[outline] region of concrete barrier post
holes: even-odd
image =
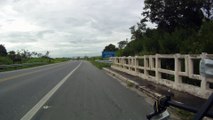
[[[135,72],[137,76],[139,75],[139,71],[138,68],[139,64],[138,61],[138,57],[136,56],[134,57],[135,65]]]
[[[189,55],[185,55],[184,58],[185,64],[184,68],[185,66],[185,72],[188,77],[189,75],[189,67],[188,69],[189,64],[188,66],[189,62],[188,64]]]
[[[132,68],[133,66],[134,60],[133,62],[133,57],[130,57],[130,64],[129,62],[130,67],[130,71],[133,72]]]
[[[117,63],[115,61],[115,57],[113,58],[112,59],[113,64]]]
[[[153,68],[153,63],[152,56],[150,54],[148,58],[150,59],[148,59],[149,61],[150,66],[149,67],[150,69]]]
[[[148,74],[147,68],[148,68],[147,56],[145,54],[144,56],[144,77],[147,78]]]
[[[206,91],[208,88],[207,78],[205,76],[201,76],[201,91],[202,95],[206,96],[205,95]],[[206,53],[202,53],[201,56],[201,60],[204,59],[206,59],[206,55],[208,55]]]
[[[189,54],[188,59],[188,67],[187,65],[188,69],[188,74],[190,78],[192,78],[194,69],[193,65],[193,61],[191,56]]]
[[[131,57],[126,58],[128,59],[128,70],[131,71]]]
[[[123,63],[122,64],[124,69],[126,69],[125,64],[125,57],[122,57],[122,61]]]
[[[161,78],[161,73],[159,71],[160,66],[161,68],[161,63],[159,58],[159,54],[156,54],[155,57],[155,71],[156,77],[155,75],[156,79],[156,83],[159,83]]]
[[[123,69],[124,67],[124,60],[122,56],[121,58],[121,65]]]
[[[182,83],[181,76],[180,78],[179,73],[181,68],[181,64],[179,58],[180,58],[180,54],[176,54],[174,55],[175,67],[175,73],[174,71],[175,75],[174,73],[175,80],[174,78],[175,82],[174,85],[175,83],[174,87],[178,89],[181,83]]]

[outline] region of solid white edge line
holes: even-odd
[[[80,63],[78,63],[80,64],[67,75],[53,88],[41,99],[38,103],[23,116],[20,120],[31,120],[34,116],[40,109],[51,97],[67,80],[80,66],[82,62]]]

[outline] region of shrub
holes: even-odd
[[[0,55],[0,65],[8,64],[12,64],[13,62],[10,58],[6,57],[1,57]]]

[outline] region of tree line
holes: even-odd
[[[50,52],[48,51],[44,54],[36,52],[31,52],[27,50],[21,49],[23,50],[19,50],[15,52],[16,51],[9,51],[8,53],[4,45],[0,44],[0,64],[7,64],[22,63],[27,61],[28,60],[32,58],[37,58],[50,59],[49,54]]]
[[[207,16],[211,16],[212,4],[212,0],[145,0],[144,2],[145,6],[141,14],[143,18],[135,25],[130,28],[131,36],[131,40],[125,40],[118,42],[118,49],[115,45],[111,44],[105,47],[104,51],[116,51],[117,56],[129,56],[149,54],[154,54],[158,53],[163,54],[172,54],[176,53],[191,54],[189,53],[195,54],[199,54],[203,52],[213,53],[213,48],[212,50],[213,42],[213,33],[212,35],[213,27],[213,21],[207,17],[203,15],[201,8],[205,8]],[[149,28],[146,23],[149,22],[156,24],[156,28]]]

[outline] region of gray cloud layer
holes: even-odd
[[[117,44],[117,42],[131,36],[128,28],[138,22],[142,8],[143,1],[137,0],[68,0],[10,0],[2,1],[0,0],[0,44],[4,44],[10,50],[15,50],[23,48],[32,51],[43,52],[48,50],[51,51],[51,56],[56,57],[61,57],[63,56],[68,57],[72,56],[95,55],[100,55],[103,49],[107,44],[112,43]]]

